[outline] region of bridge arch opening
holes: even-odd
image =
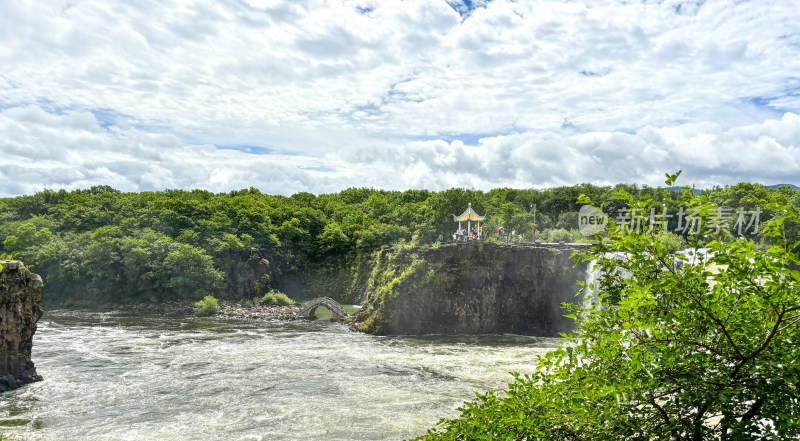
[[[317,318],[315,319],[322,320],[330,320],[333,314],[328,308],[322,305],[320,305],[315,308],[311,314]]]
[[[338,321],[346,319],[349,316],[347,312],[339,303],[332,299],[327,297],[320,297],[304,303],[300,311],[300,316],[312,320],[325,317],[325,310],[331,314],[328,317],[329,320]],[[323,315],[323,317],[318,316]]]

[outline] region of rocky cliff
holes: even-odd
[[[2,269],[0,273],[0,392],[16,388],[27,383],[38,381],[42,379],[36,372],[34,364],[31,360],[32,339],[37,327],[37,323],[42,315],[42,310],[40,306],[42,287],[42,280],[40,276],[29,271],[18,261],[1,261]]]
[[[509,333],[539,336],[557,336],[559,332],[570,332],[575,326],[573,319],[564,317],[568,312],[562,308],[562,303],[579,302],[576,294],[581,287],[576,283],[585,279],[586,264],[576,265],[570,256],[576,248],[564,247],[527,247],[503,245],[491,243],[470,243],[428,248],[403,248],[383,251],[378,257],[370,282],[367,302],[356,318],[358,329],[371,333],[396,335],[403,334],[454,334]]]

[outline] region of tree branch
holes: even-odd
[[[648,401],[660,414],[663,420],[664,420],[667,425],[671,425],[671,420],[668,413],[666,411],[663,407],[658,404],[657,403],[654,397],[652,397],[648,399]]]
[[[783,321],[783,317],[786,311],[784,309],[779,315],[768,335],[761,344],[761,345],[748,355],[739,360],[731,373],[731,377],[736,376],[741,368],[748,362],[754,358],[765,349],[778,332],[782,329],[780,326]]]
[[[744,421],[749,421],[753,419],[758,413],[765,402],[765,398],[758,398],[746,413],[742,415],[741,420]]]
[[[684,287],[686,292],[689,296],[697,305],[704,314],[710,318],[713,322],[717,324],[729,343],[733,348],[737,356],[733,358],[739,358],[743,356],[740,350],[732,338],[723,322],[718,317],[714,316],[696,296],[692,294],[691,289],[683,282],[683,278],[679,275],[671,265],[667,265],[662,256],[656,256],[657,259],[677,278],[678,283]]]

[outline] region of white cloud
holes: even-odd
[[[497,187],[544,187],[587,182],[610,184],[622,182],[656,185],[663,183],[663,173],[684,169],[683,181],[703,187],[740,182],[742,175],[767,184],[795,182],[800,164],[800,116],[788,113],[781,119],[727,129],[713,123],[688,124],[667,128],[646,127],[633,134],[618,132],[590,132],[570,135],[552,131],[488,137],[471,146],[461,141],[432,140],[358,145],[343,154],[329,153],[322,157],[273,154],[257,155],[235,150],[221,150],[209,145],[186,145],[173,135],[147,133],[137,129],[103,128],[91,113],[71,111],[56,115],[34,106],[0,111],[0,151],[4,152],[0,170],[0,196],[31,193],[46,188],[85,188],[103,183],[127,192],[169,188],[199,188],[222,192],[253,186],[273,194],[291,194],[299,191],[332,192],[353,186],[369,186],[386,189],[472,187],[486,190]]]
[[[682,183],[696,184],[701,188],[740,182],[743,175],[766,184],[796,182],[800,165],[800,116],[788,112],[783,118],[726,130],[714,123],[688,124],[666,128],[645,127],[633,134],[618,132],[592,132],[570,135],[554,132],[541,132],[483,138],[477,146],[464,145],[461,141],[447,142],[440,140],[411,143],[381,151],[365,149],[354,152],[351,160],[378,176],[390,169],[398,170],[404,177],[404,185],[425,188],[472,187],[486,189],[500,186],[521,187],[544,187],[589,182],[608,185],[621,182],[655,185],[663,185],[664,173],[683,169]],[[382,187],[393,187],[384,181]]]
[[[350,185],[383,187],[534,186],[595,182],[659,182],[664,172],[686,167],[698,184],[746,180],[798,182],[789,169],[798,164],[796,114],[800,112],[800,34],[796,30],[800,9],[781,0],[697,2],[556,1],[520,2],[501,0],[464,2],[459,0],[384,2],[369,0],[249,0],[245,2],[56,0],[7,2],[0,6],[0,99],[2,131],[0,172],[8,195],[48,187],[83,187],[117,180],[124,190],[203,186],[218,191],[254,186],[270,192],[333,191]],[[275,152],[267,157],[213,148],[210,144],[264,146]],[[307,168],[330,167],[332,172]],[[462,138],[464,143],[440,140]]]
[[[261,156],[233,150],[220,150],[210,145],[186,145],[173,135],[148,133],[135,129],[103,128],[91,113],[71,111],[60,115],[51,114],[40,108],[32,107],[14,108],[0,112],[0,132],[5,135],[0,141],[3,160],[0,164],[0,182],[7,183],[0,190],[0,196],[27,194],[47,188],[58,189],[86,188],[93,185],[106,184],[125,191],[157,190],[167,188],[201,188],[219,192],[253,186],[268,189],[275,193],[288,194],[320,188],[332,191],[331,177],[325,176],[314,178],[314,174],[299,168],[306,166],[323,166],[329,163],[310,157],[277,155]]]

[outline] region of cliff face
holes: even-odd
[[[521,247],[484,243],[476,243],[432,248],[385,251],[378,257],[369,290],[367,303],[356,318],[360,330],[378,334],[452,334],[509,333],[539,336],[557,336],[559,332],[568,332],[575,328],[574,320],[564,317],[568,312],[560,306],[564,303],[574,303],[579,301],[576,294],[580,288],[576,281],[585,280],[586,264],[575,265],[571,256],[573,248]]]
[[[36,373],[34,364],[31,360],[32,339],[37,327],[37,323],[43,314],[40,306],[42,287],[42,280],[40,276],[29,271],[18,261],[1,261],[3,268],[0,274],[0,392],[16,388],[27,383],[38,381],[43,378]]]

